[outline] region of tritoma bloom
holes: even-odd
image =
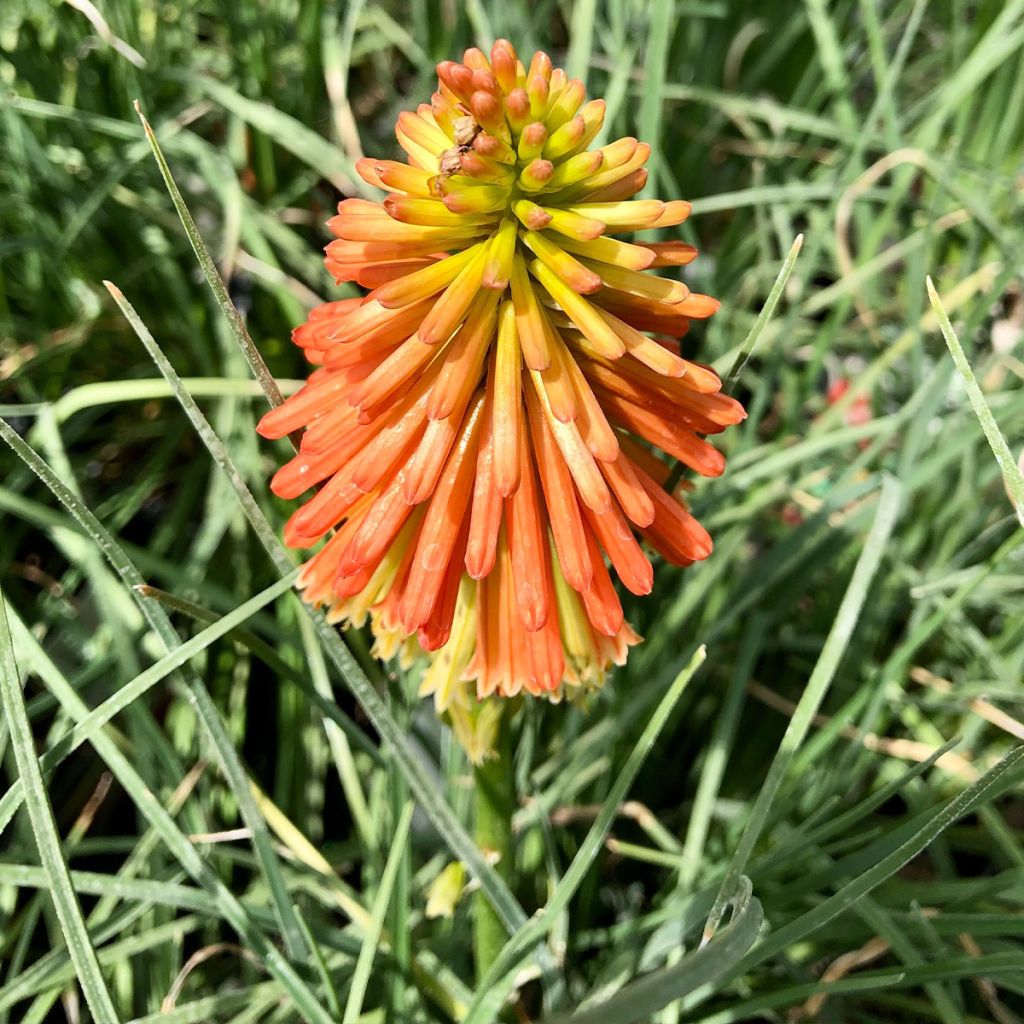
[[[360,625],[370,616],[379,656],[431,654],[421,688],[455,716],[480,716],[473,699],[526,693],[556,699],[595,687],[640,639],[625,620],[608,565],[628,591],[641,596],[652,588],[653,570],[642,541],[672,564],[685,566],[709,556],[713,544],[676,489],[667,489],[667,454],[704,477],[722,474],[724,457],[704,439],[745,416],[711,369],[683,357],[678,339],[720,304],[653,270],[688,265],[697,251],[680,241],[632,242],[614,236],[676,226],[689,215],[688,202],[632,199],[644,187],[650,147],[630,137],[589,149],[602,128],[605,106],[539,52],[525,66],[508,41],[498,41],[488,57],[477,48],[438,66],[439,84],[430,104],[400,115],[395,132],[407,161],[362,159],[357,168],[363,180],[388,194],[381,202],[347,198],[331,222],[326,264],[338,282],[355,282],[367,294],[321,304],[293,336],[314,368],[305,387],[263,418],[258,429],[268,439],[303,430],[300,452],[273,477],[272,491],[287,500],[319,487],[287,522],[286,543],[304,549],[331,535],[304,567],[299,580],[307,601],[325,607],[332,622]]]

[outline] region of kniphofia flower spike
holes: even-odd
[[[590,150],[604,122],[604,101],[584,101],[584,88],[538,51],[525,66],[510,43],[501,39],[489,55],[471,48],[461,63],[443,62],[432,102],[400,115],[395,132],[407,162],[363,158],[357,168],[364,180],[388,193],[381,203],[347,198],[328,225],[337,237],[327,247],[327,266],[338,282],[356,282],[367,294],[319,305],[293,336],[314,368],[305,387],[260,421],[260,433],[274,439],[303,428],[301,451],[272,479],[273,492],[289,500],[320,486],[285,526],[286,543],[305,549],[331,533],[299,577],[306,601],[325,606],[332,621],[361,624],[369,614],[380,656],[433,652],[422,689],[453,714],[471,714],[472,696],[532,694],[555,698],[596,685],[639,638],[625,621],[606,561],[626,589],[641,596],[652,588],[653,571],[641,539],[672,564],[684,566],[710,555],[712,542],[678,492],[666,491],[665,452],[704,477],[722,474],[724,457],[704,439],[744,417],[713,371],[682,356],[679,341],[693,320],[710,316],[720,304],[671,277],[644,271],[685,266],[697,251],[680,241],[633,242],[614,236],[679,225],[691,210],[685,201],[632,200],[647,180],[648,146],[630,137]]]

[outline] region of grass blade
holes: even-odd
[[[755,322],[743,343],[723,383],[723,391],[731,395],[744,368],[751,357],[761,335],[774,315],[775,309],[781,297],[802,247],[804,236],[800,233],[794,240],[784,263]]]
[[[330,722],[344,732],[344,737],[378,764],[382,761],[380,751],[368,738],[366,734],[330,697],[328,688],[321,692],[306,674],[284,660],[273,646],[253,631],[239,625],[232,628],[226,635],[264,662],[280,678],[287,678],[304,692],[317,706]],[[145,597],[158,601],[170,610],[177,611],[206,626],[220,621],[218,615],[205,606],[148,585],[141,589]]]
[[[569,1014],[546,1019],[540,1024],[635,1024],[676,1000],[699,988],[712,985],[734,968],[756,941],[763,919],[761,903],[751,895],[749,881],[744,879],[745,891],[737,903],[733,918],[712,943],[702,947],[673,965],[651,973],[627,985],[609,999]]]
[[[885,477],[876,515],[835,620],[804,692],[794,713],[752,809],[748,821],[726,873],[705,927],[702,942],[707,943],[715,933],[728,902],[767,821],[772,804],[790,764],[800,746],[829,687],[853,633],[869,589],[896,521],[902,490],[895,478]]]
[[[566,71],[569,78],[578,78],[586,84],[593,47],[594,24],[597,4],[595,0],[576,0],[573,9],[569,48],[566,66]]]
[[[653,195],[656,190],[656,180],[662,168],[661,134],[663,90],[666,78],[668,54],[672,38],[672,27],[674,0],[654,0],[648,7],[648,24],[644,70],[644,84],[638,117],[639,125],[639,136],[651,145],[650,178],[641,195]]]
[[[926,283],[929,299],[938,321],[939,327],[967,392],[971,405],[991,448],[1001,472],[1018,519],[1024,527],[1024,474],[1016,462],[983,394],[931,279],[927,276]]]
[[[281,391],[252,340],[240,315],[232,302],[214,261],[202,239],[194,220],[175,182],[169,166],[153,130],[136,100],[135,107],[170,196],[207,282],[235,338],[247,360],[262,390],[272,405],[279,405],[284,400]]]
[[[387,911],[406,847],[414,806],[410,801],[405,806],[395,830],[391,848],[374,902],[371,909],[371,920],[365,931],[363,943],[354,970],[342,1024],[356,1024],[362,1010],[362,1005]]]
[[[46,875],[57,916],[88,1006],[98,1024],[118,1024],[119,1019],[100,969],[63,853],[55,819],[36,756],[34,741],[20,685],[4,598],[0,591],[0,699],[10,731],[11,743],[26,796],[27,809],[43,869]]]
[[[883,847],[894,845],[892,840],[878,844],[878,859],[870,869],[846,884],[807,913],[775,930],[751,954],[741,967],[745,968],[774,956],[820,927],[896,872],[920,852],[949,826],[1019,783],[1024,774],[1024,747],[1017,747],[971,786],[936,811],[924,816],[925,820],[910,836],[887,851]]]

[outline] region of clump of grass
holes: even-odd
[[[103,12],[105,30],[68,4],[55,13],[18,5],[0,16],[0,226],[3,590],[1,751],[10,784],[0,800],[0,1022],[60,1019],[193,1021],[390,1020],[703,1021],[1010,1021],[1021,1000],[1020,680],[1024,665],[1018,455],[1023,441],[1019,156],[1024,139],[1024,3],[978,2],[969,11],[915,2],[743,6],[717,3],[508,2],[227,5],[216,17],[194,0],[156,7],[132,0]],[[627,612],[647,638],[588,713],[530,707],[516,724],[514,856],[499,876],[468,837],[472,799],[464,755],[413,696],[415,681],[375,666],[359,633],[341,638],[289,594],[293,563],[276,539],[286,511],[265,489],[272,460],[253,434],[271,374],[287,392],[301,372],[286,335],[318,298],[337,295],[318,259],[326,220],[361,152],[390,154],[393,114],[430,86],[433,62],[499,34],[562,55],[609,101],[609,129],[656,142],[654,189],[694,199],[695,287],[724,298],[698,349],[735,383],[752,415],[732,439],[728,474],[692,496],[717,541],[713,558],[682,573],[661,565],[653,597]],[[473,977],[467,897],[449,919],[424,917],[429,886],[451,860],[463,861],[510,934],[488,977]],[[140,96],[196,231],[186,232],[131,106]]]

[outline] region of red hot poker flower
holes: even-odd
[[[290,500],[320,485],[284,528],[287,544],[305,549],[331,534],[299,577],[306,601],[327,607],[330,620],[359,624],[370,614],[380,656],[434,652],[422,686],[442,708],[469,714],[465,682],[475,683],[477,696],[531,694],[560,699],[568,688],[595,686],[639,638],[625,621],[608,566],[631,593],[648,594],[654,575],[640,538],[672,564],[685,566],[710,555],[712,542],[678,493],[666,491],[665,452],[702,476],[718,476],[725,468],[722,455],[704,439],[745,416],[711,369],[682,357],[678,338],[720,304],[678,281],[644,271],[688,265],[697,251],[679,241],[634,243],[613,236],[681,224],[691,209],[685,201],[632,200],[647,180],[648,146],[628,137],[590,150],[603,125],[604,101],[584,101],[584,88],[538,52],[525,67],[508,41],[499,40],[488,57],[478,49],[438,66],[439,84],[430,104],[400,115],[395,132],[408,161],[363,159],[357,167],[364,180],[388,193],[381,203],[347,198],[328,225],[337,237],[327,246],[327,266],[338,282],[356,282],[369,294],[319,305],[293,336],[315,368],[302,389],[262,419],[258,430],[269,439],[304,429],[300,452],[272,479],[273,493]]]

